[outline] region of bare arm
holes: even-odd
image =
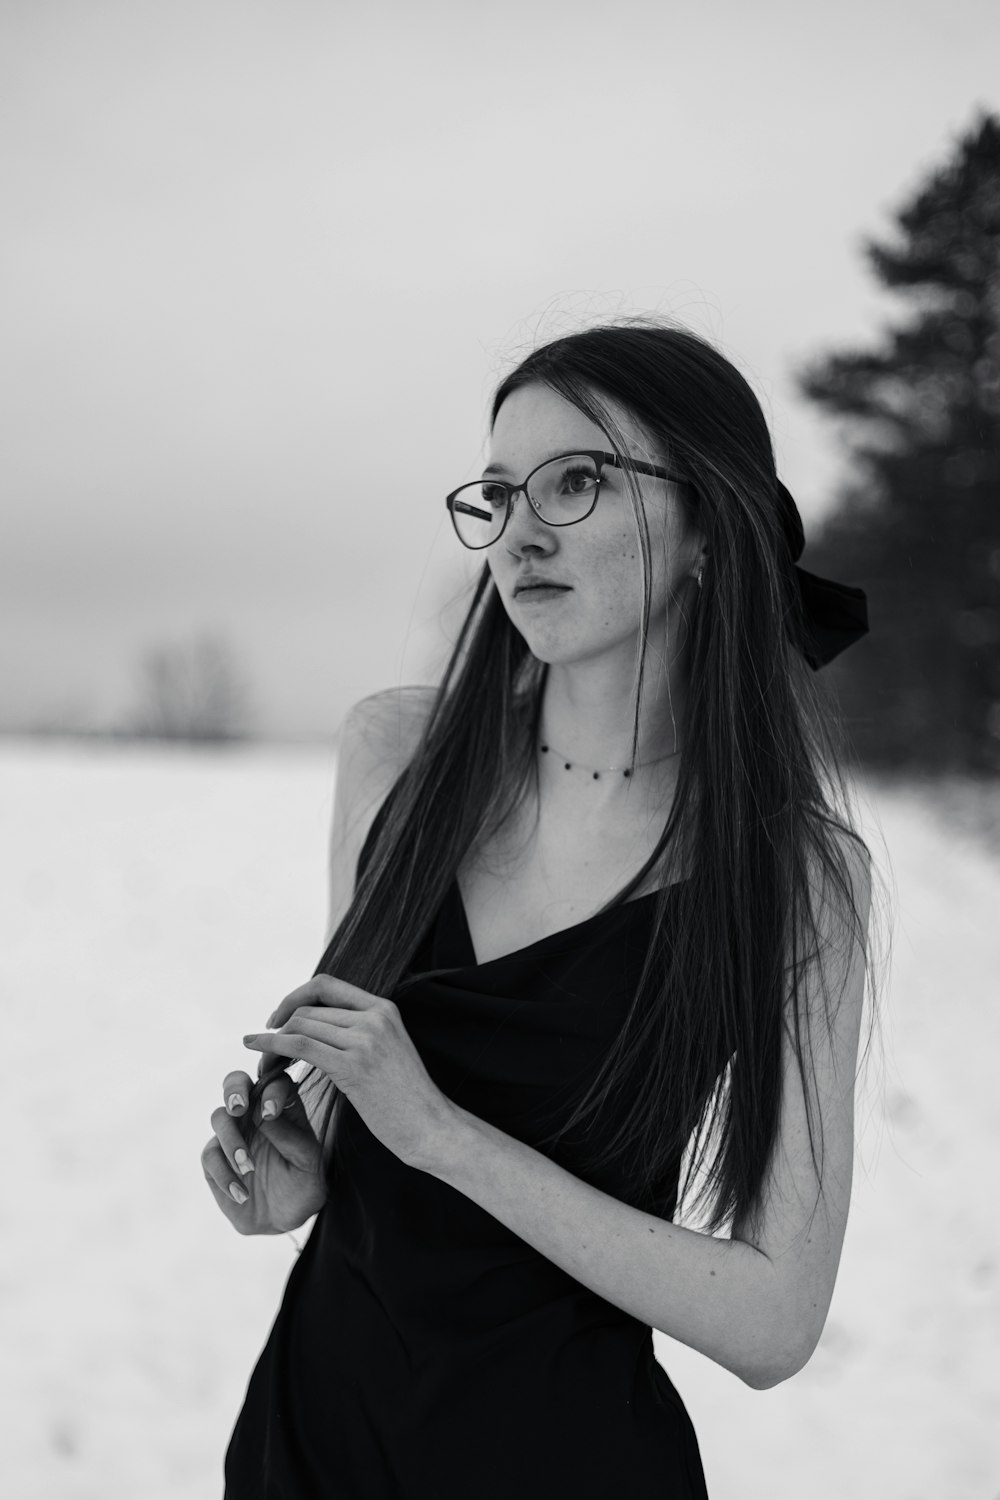
[[[336,739],[336,773],[328,861],[328,913],[324,943],[325,948],[350,907],[355,891],[357,865],[361,850],[380,807],[414,753],[435,695],[433,687],[413,686],[376,693],[356,702],[344,717]],[[312,1128],[316,1131],[319,1113],[316,1091],[309,1091],[303,1099]]]
[[[831,992],[840,1002],[831,1036],[817,1024],[813,1041],[816,1093],[825,1146],[822,1193],[813,1217],[820,1186],[810,1157],[800,1079],[791,1046],[786,1046],[782,1123],[764,1195],[763,1233],[751,1244],[738,1223],[729,1241],[683,1228],[623,1203],[571,1174],[541,1153],[457,1107],[426,1169],[462,1192],[583,1285],[641,1321],[698,1350],[759,1390],[776,1384],[802,1369],[818,1343],[832,1296],[849,1207],[853,1150],[853,1090],[864,986],[863,952],[841,932],[831,932],[825,960]],[[867,923],[869,888],[867,868],[853,869],[859,912]]]
[[[241,1235],[274,1234],[301,1226],[319,1210],[325,1200],[318,1090],[300,1093],[294,1080],[282,1069],[264,1086],[259,1105],[275,1110],[268,1119],[255,1112],[258,1134],[249,1150],[243,1124],[252,1087],[250,1075],[243,1068],[229,1073],[223,1083],[223,1101],[210,1116],[213,1134],[203,1150],[201,1160],[204,1175],[220,1209]],[[353,897],[358,854],[378,807],[415,747],[422,722],[420,714],[432,701],[433,689],[403,689],[362,700],[347,713],[339,731],[330,866],[330,914],[328,936],[337,928]]]
[[[357,864],[365,839],[384,800],[414,754],[436,691],[429,687],[406,687],[373,694],[355,704],[345,717],[336,740],[337,762],[328,869],[329,904],[325,943],[330,940],[350,906],[355,890]]]

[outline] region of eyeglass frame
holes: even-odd
[[[589,517],[596,507],[603,479],[602,469],[605,464],[621,469],[631,469],[637,472],[677,483],[688,483],[684,479],[662,467],[632,458],[624,459],[617,454],[601,450],[574,449],[551,456],[535,467],[520,485],[510,485],[506,481],[484,476],[481,480],[469,481],[446,495],[446,506],[459,542],[469,550],[484,550],[498,541],[503,534],[513,511],[515,496],[523,491],[535,515],[546,525],[557,528],[578,524]],[[542,468],[561,459],[577,456],[589,457],[593,460],[597,469],[597,479],[592,503],[585,514],[566,522],[551,522],[541,515],[528,494],[527,486],[531,478]],[[475,487],[487,483],[495,484],[507,490],[507,502],[504,520],[496,536],[480,547],[472,547],[460,536],[453,509],[453,500],[463,489]]]

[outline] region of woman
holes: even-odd
[[[331,940],[312,980],[283,999],[264,1033],[243,1039],[263,1056],[260,1078],[230,1073],[202,1164],[217,1203],[241,1233],[282,1232],[318,1214],[253,1375],[225,1458],[228,1499],[308,1497],[692,1497],[706,1494],[696,1435],[676,1389],[653,1355],[651,1329],[662,1329],[762,1390],[797,1373],[817,1345],[832,1295],[849,1205],[853,1147],[853,1094],[868,951],[869,858],[852,825],[812,672],[866,630],[864,595],[796,569],[804,538],[794,502],[777,481],[767,425],[748,384],[718,352],[689,332],[638,318],[564,337],[529,355],[500,386],[492,407],[490,463],[482,480],[447,496],[456,534],[486,561],[442,686],[364,699],[342,727],[333,830]],[[710,1211],[700,1232],[673,1223],[700,1170]],[[294,1058],[310,1068],[298,1085],[282,1070]]]

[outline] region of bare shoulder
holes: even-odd
[[[432,686],[411,685],[386,689],[367,696],[354,704],[343,720],[338,745],[338,773],[340,756],[346,753],[353,767],[366,781],[373,778],[376,782],[390,777],[390,786],[412,757],[425,727],[438,690]]]
[[[872,896],[872,863],[869,851],[861,836],[840,825],[831,829],[835,868],[833,873],[814,864],[810,872],[810,880],[817,903],[818,927],[825,940],[853,947],[858,941],[863,945],[869,919]]]
[[[429,686],[402,686],[371,694],[355,703],[343,718],[336,741],[337,763],[329,856],[329,907],[326,940],[339,925],[353,898],[357,861],[376,814],[394,784],[417,750],[438,690]]]

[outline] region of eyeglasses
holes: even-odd
[[[490,478],[463,485],[446,496],[446,504],[459,540],[465,547],[476,550],[490,546],[501,536],[511,516],[517,495],[523,491],[534,511],[545,524],[555,527],[577,524],[591,514],[598,502],[605,464],[683,483],[682,478],[661,467],[630,458],[626,460],[611,452],[583,450],[558,455],[537,466],[519,486]]]

